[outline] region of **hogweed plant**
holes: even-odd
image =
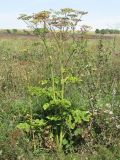
[[[22,123],[18,124],[17,127],[23,130],[30,136],[32,132],[32,141],[36,142],[35,141],[35,137],[41,134],[42,140],[43,146],[52,150],[62,151],[63,147],[66,150],[75,145],[75,139],[82,134],[82,126],[86,125],[90,121],[91,117],[90,112],[84,110],[80,110],[78,106],[73,107],[71,101],[67,99],[66,94],[66,87],[68,84],[72,85],[74,83],[78,83],[80,79],[68,72],[68,69],[66,69],[68,63],[72,57],[74,52],[68,56],[65,62],[64,56],[66,51],[67,39],[72,33],[73,43],[73,47],[77,44],[75,38],[75,32],[76,28],[80,26],[81,19],[83,15],[87,14],[87,12],[83,12],[75,10],[68,8],[64,8],[57,12],[52,10],[48,11],[42,11],[38,13],[31,16],[23,15],[23,14],[18,18],[21,19],[30,27],[37,33],[42,41],[46,50],[47,57],[48,59],[51,76],[50,80],[45,80],[41,83],[41,87],[34,87],[28,86],[28,94],[32,103],[31,114],[27,116],[32,118],[25,118]],[[56,47],[56,51],[58,55],[59,73],[57,77],[56,75],[54,65],[53,57],[54,55],[52,50],[50,44],[48,44],[46,38],[47,34],[46,30],[51,34]],[[34,106],[35,105],[38,104],[37,111],[34,111]],[[36,149],[36,146],[34,142],[34,149]],[[48,133],[45,135],[46,131]],[[41,32],[40,27],[42,30]],[[85,31],[85,25],[84,28]]]

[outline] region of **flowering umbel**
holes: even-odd
[[[57,11],[52,10],[48,11],[41,11],[35,14],[29,16],[25,14],[21,14],[19,18],[17,19],[21,19],[26,22],[27,22],[27,25],[29,21],[30,25],[33,23],[34,27],[41,28],[42,24],[44,29],[44,27],[48,27],[47,28],[53,27],[57,29],[60,29],[66,31],[64,30],[69,30],[78,28],[79,22],[80,22],[83,15],[87,14],[87,12],[76,10],[69,8],[64,8]]]

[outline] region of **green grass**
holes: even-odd
[[[71,141],[75,141],[73,146],[70,142],[67,150],[63,149],[64,153],[58,153],[54,150],[47,148],[42,144],[42,136],[37,134],[35,138],[36,148],[33,149],[33,142],[31,137],[23,132],[18,131],[16,127],[19,123],[26,120],[26,116],[30,114],[29,110],[30,106],[29,96],[27,91],[28,87],[43,87],[42,84],[46,80],[50,82],[44,87],[49,88],[51,81],[51,65],[48,53],[47,53],[41,40],[27,40],[23,39],[11,40],[1,40],[0,43],[0,97],[0,158],[4,160],[7,159],[11,160],[15,159],[38,159],[53,160],[51,159],[72,160],[84,159],[97,160],[101,159],[110,160],[118,160],[120,157],[120,134],[119,129],[120,121],[119,117],[120,113],[119,111],[120,107],[120,48],[119,44],[120,40],[118,36],[116,39],[96,40],[80,40],[75,43],[69,40],[64,42],[64,51],[62,55],[63,64],[65,68],[64,78],[72,76],[73,77],[77,77],[79,81],[76,83],[70,84],[66,84],[64,92],[66,99],[70,101],[74,109],[86,110],[92,113],[92,120],[86,124],[83,123],[79,126],[82,131],[79,136],[76,137],[72,135]],[[47,45],[52,58],[52,65],[54,73],[54,77],[60,81],[60,63],[59,59],[60,55],[55,41],[47,39]],[[42,104],[46,99],[39,99],[39,97],[31,97],[31,104],[33,108],[33,113],[37,114]],[[61,86],[56,82],[58,90]]]

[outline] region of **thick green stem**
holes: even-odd
[[[64,70],[62,65],[61,68],[61,99],[64,99]]]
[[[44,39],[42,39],[43,42],[49,57],[50,62],[51,72],[52,83],[53,95],[53,99],[55,100],[56,99],[55,94],[55,87],[54,74],[53,67],[52,56],[50,54],[48,47],[46,43],[46,40]]]
[[[58,152],[61,152],[62,151],[62,147],[64,135],[63,132],[63,128],[61,127],[59,135],[57,132],[56,139],[57,148]]]
[[[50,65],[51,69],[51,75],[52,83],[53,95],[53,99],[55,100],[56,99],[55,92],[55,85],[54,72],[53,66],[52,57],[50,55],[49,59],[50,57],[50,61],[51,65],[50,63],[51,67]]]

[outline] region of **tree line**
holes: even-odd
[[[95,32],[97,34],[120,34],[120,30],[116,29],[96,29]]]

